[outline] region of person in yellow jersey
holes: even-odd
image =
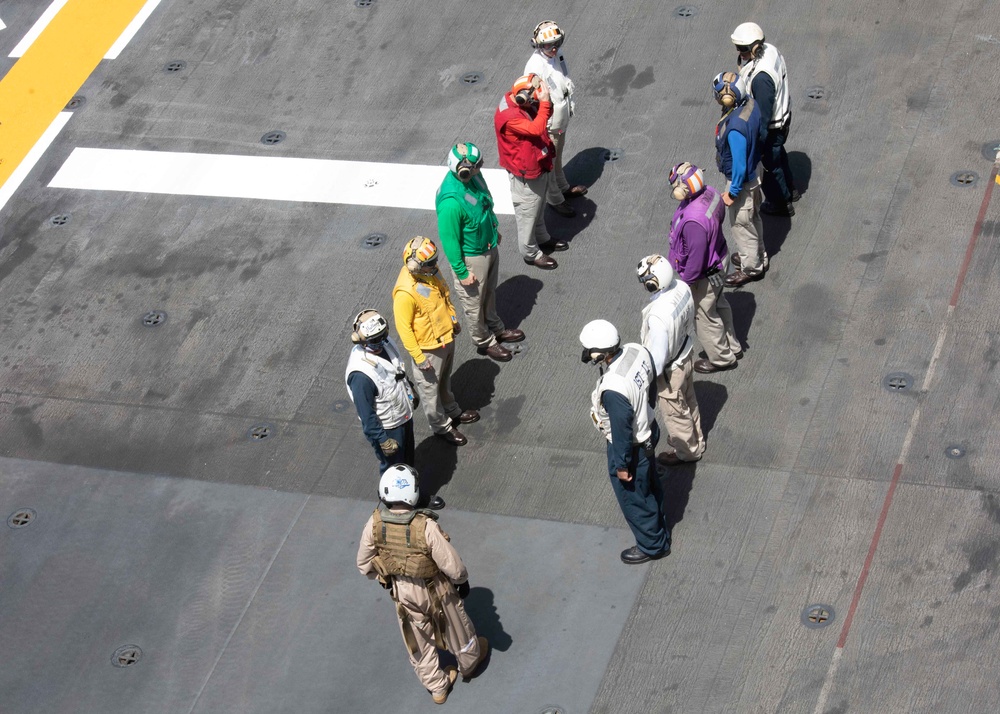
[[[447,285],[438,272],[438,248],[430,238],[418,236],[407,242],[403,252],[403,265],[393,290],[393,308],[395,325],[403,346],[410,353],[416,367],[414,378],[425,414],[435,435],[456,446],[467,444],[467,438],[454,426],[478,421],[480,416],[477,410],[461,410],[451,390],[451,380],[454,352],[454,335],[461,331]]]
[[[478,675],[491,651],[487,638],[478,636],[465,611],[462,601],[469,593],[468,571],[461,558],[450,542],[450,538],[437,523],[438,516],[433,511],[415,508],[419,498],[419,474],[412,467],[400,464],[390,467],[381,477],[379,488],[380,502],[362,531],[357,557],[358,570],[388,590],[395,604],[400,630],[416,675],[437,704],[444,704],[460,672],[467,680]],[[458,667],[441,668],[437,649],[447,650],[455,656]]]

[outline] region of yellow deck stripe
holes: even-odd
[[[0,187],[4,184],[60,112],[97,66],[105,54],[144,5],[145,0],[70,0],[0,82]]]

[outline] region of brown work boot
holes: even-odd
[[[446,703],[449,694],[458,676],[458,670],[454,667],[449,667],[445,670],[448,677],[448,686],[444,691],[432,694],[432,698],[435,703],[440,705]]]

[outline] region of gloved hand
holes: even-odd
[[[707,277],[710,284],[713,288],[717,289],[723,286],[724,282],[726,276],[724,271],[720,270],[719,271]]]
[[[460,323],[457,322],[453,322],[453,331],[454,335],[456,335],[460,334],[462,329]]]
[[[399,446],[398,442],[392,438],[388,438],[384,441],[380,442],[380,447],[384,455],[391,456],[398,452]]]
[[[468,596],[470,592],[470,586],[468,580],[466,582],[456,585],[456,590],[459,597],[464,600]]]

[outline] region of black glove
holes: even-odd
[[[463,600],[469,595],[470,591],[470,586],[468,581],[456,585],[457,595]]]

